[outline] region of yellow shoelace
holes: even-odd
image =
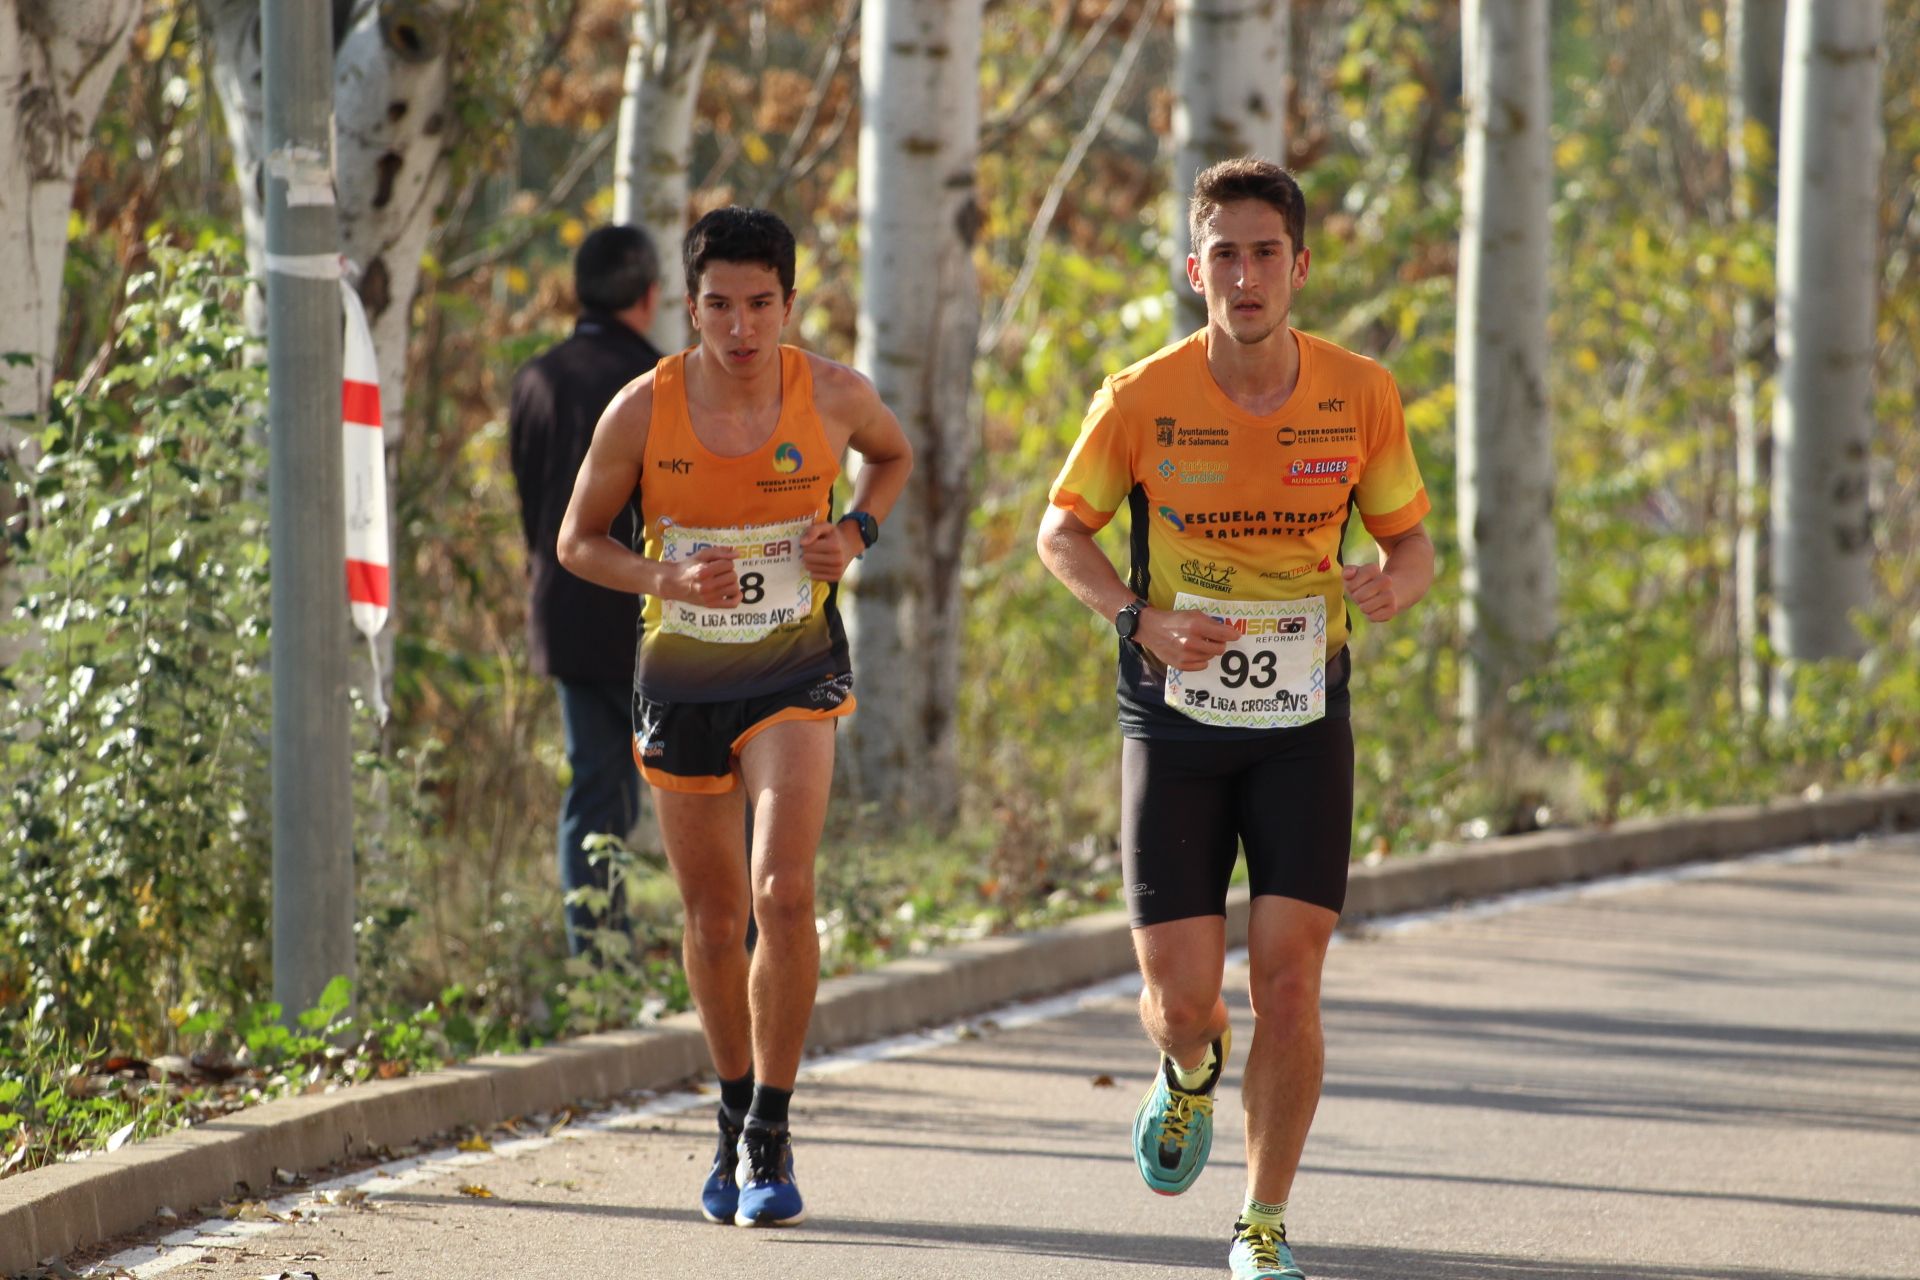
[[[1239,1234],[1239,1239],[1247,1243],[1255,1263],[1261,1269],[1278,1270],[1280,1265],[1279,1244],[1285,1239],[1280,1229],[1260,1224],[1245,1224]]]
[[[1169,1101],[1162,1114],[1161,1129],[1162,1146],[1184,1148],[1189,1138],[1189,1130],[1195,1116],[1210,1116],[1213,1108],[1212,1095],[1197,1095],[1169,1089],[1168,1094]]]

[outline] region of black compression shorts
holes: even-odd
[[[850,672],[822,677],[760,697],[714,702],[659,702],[635,692],[633,702],[633,747],[635,760],[645,781],[659,789],[700,794],[724,794],[739,785],[734,763],[745,743],[770,726],[790,720],[830,719],[846,715],[856,709]]]
[[[1123,740],[1121,850],[1130,920],[1135,927],[1223,913],[1238,848],[1245,846],[1250,893],[1280,895],[1340,912],[1345,898],[1351,844],[1354,756],[1350,720],[1344,716],[1238,740],[1177,741],[1130,738]]]

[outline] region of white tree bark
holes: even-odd
[[[1507,697],[1513,685],[1542,666],[1551,647],[1556,609],[1553,441],[1546,384],[1550,178],[1547,0],[1467,0],[1463,15],[1463,58],[1467,121],[1456,349],[1458,490],[1467,661],[1463,675],[1463,719],[1470,741],[1523,746]]]
[[[359,270],[354,282],[367,312],[380,374],[383,437],[390,481],[405,432],[406,376],[412,304],[446,178],[443,160],[450,86],[449,48],[462,0],[332,0],[334,28],[335,189],[341,230],[341,253]],[[256,280],[265,279],[264,132],[259,0],[201,0],[214,48],[214,80],[232,148],[250,271]],[[379,640],[388,674],[402,601],[396,599]],[[256,333],[265,334],[265,301],[256,289],[248,297],[248,320]],[[354,684],[371,688],[372,666],[355,655]],[[401,562],[396,530],[389,563]]]
[[[1883,0],[1793,0],[1788,13],[1783,91],[1779,254],[1777,261],[1777,378],[1772,509],[1776,588],[1770,634],[1784,662],[1860,655],[1864,643],[1849,614],[1871,603],[1872,530],[1868,478],[1871,443],[1878,227],[1878,187],[1884,142],[1881,97],[1884,20]],[[1773,689],[1772,710],[1783,718],[1790,709],[1790,688],[1784,678]]]
[[[1765,710],[1771,673],[1759,644],[1767,629],[1765,600],[1770,589],[1767,499],[1770,486],[1772,442],[1760,392],[1772,372],[1773,329],[1768,301],[1742,290],[1733,307],[1735,359],[1733,409],[1735,431],[1736,529],[1734,544],[1734,582],[1738,683],[1741,705],[1749,715]],[[1730,76],[1728,132],[1734,219],[1744,223],[1771,221],[1776,204],[1775,159],[1777,155],[1786,0],[1728,0],[1726,27]]]
[[[862,121],[859,149],[861,292],[856,361],[900,420],[917,454],[914,475],[880,542],[857,566],[850,585],[849,623],[861,705],[850,726],[852,778],[857,791],[891,817],[912,810],[940,825],[953,819],[959,798],[953,730],[961,630],[961,561],[971,503],[970,477],[980,442],[971,414],[973,360],[981,315],[973,248],[981,217],[974,190],[979,126],[981,0],[866,0],[862,16]]]
[[[1221,160],[1248,155],[1286,163],[1285,113],[1288,78],[1291,0],[1178,0],[1175,17],[1175,97],[1173,110],[1174,196],[1169,233],[1169,264],[1175,301],[1174,334],[1187,335],[1206,324],[1204,302],[1188,284],[1185,262],[1190,251],[1188,205],[1195,177],[1202,169]]]
[[[379,361],[385,443],[391,460],[405,435],[405,380],[413,301],[448,174],[443,158],[450,90],[450,45],[462,5],[456,0],[387,0],[368,8],[338,40],[335,68],[336,175],[343,253],[359,270],[356,286],[366,309]]]
[[[448,48],[460,6],[457,0],[394,0],[358,5],[335,0],[336,31],[335,78],[335,182],[342,232],[342,252],[360,270],[357,286],[367,310],[379,359],[384,431],[390,456],[403,438],[406,361],[412,303],[437,204],[445,188],[444,146],[449,89]],[[214,78],[233,152],[249,266],[256,279],[264,279],[262,72],[258,0],[203,0],[214,44]],[[248,318],[258,332],[265,317],[256,299]]]
[[[94,119],[128,48],[140,0],[12,0],[0,14],[0,279],[7,281],[7,301],[0,309],[0,460],[17,457],[23,465],[33,465],[31,433],[15,424],[14,415],[30,419],[43,415],[51,390],[72,193],[78,169],[87,152]],[[0,617],[18,600],[18,587],[0,550]],[[0,483],[0,528],[21,516],[9,483]],[[17,657],[17,645],[0,650],[0,663]]]
[[[661,297],[648,338],[662,352],[680,351],[688,344],[688,325],[679,252],[686,229],[692,132],[702,74],[717,32],[718,10],[712,0],[640,0],[635,13],[616,142],[614,222],[640,226],[651,235],[662,264]]]

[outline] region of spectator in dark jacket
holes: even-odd
[[[559,692],[572,775],[558,819],[558,860],[563,890],[609,886],[606,865],[592,866],[583,844],[592,833],[626,836],[639,816],[640,780],[632,754],[630,713],[640,599],[585,582],[558,565],[555,540],[601,411],[626,384],[651,370],[662,354],[641,335],[650,328],[659,299],[659,260],[647,233],[630,225],[598,228],[584,239],[575,257],[575,289],[581,312],[571,336],[528,363],[514,378],[510,414],[510,447],[530,562],[529,649],[534,672],[554,679]],[[592,930],[627,928],[624,905],[615,900],[604,914],[577,903],[565,910],[569,952],[589,951]],[[631,542],[635,517],[631,503],[612,531]]]

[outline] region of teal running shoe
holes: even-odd
[[[1187,1190],[1202,1170],[1210,1152],[1213,1122],[1213,1095],[1223,1072],[1231,1041],[1229,1028],[1213,1043],[1214,1064],[1206,1083],[1196,1092],[1179,1087],[1173,1061],[1163,1054],[1153,1084],[1137,1109],[1133,1129],[1135,1162],[1148,1188],[1161,1195],[1177,1195]]]
[[[1237,1221],[1229,1256],[1231,1280],[1306,1280],[1304,1273],[1295,1262],[1288,1245],[1284,1227],[1274,1227]]]
[[[738,1163],[736,1174],[739,1191],[734,1223],[742,1228],[792,1225],[805,1221],[806,1213],[803,1201],[794,1179],[794,1164],[789,1133],[786,1129],[763,1128],[749,1124],[743,1131],[738,1146]]]

